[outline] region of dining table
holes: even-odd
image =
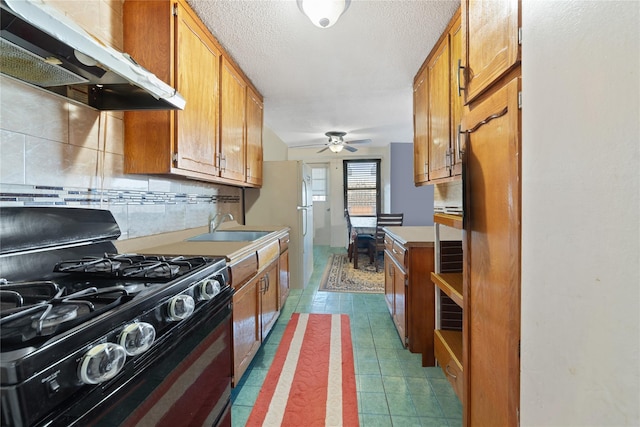
[[[354,268],[358,270],[358,254],[357,250],[358,246],[358,235],[362,236],[366,235],[375,237],[377,221],[377,216],[351,216],[350,218],[352,226],[351,237],[352,242],[353,258]]]

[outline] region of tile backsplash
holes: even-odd
[[[77,207],[107,209],[112,212],[121,230],[121,239],[145,236],[166,232],[181,230],[206,225],[217,212],[232,213],[237,220],[242,220],[241,198],[237,189],[230,187],[201,186],[185,183],[182,189],[189,192],[142,191],[122,189],[84,189],[69,187],[53,187],[38,185],[21,185],[0,183],[0,208],[11,206],[40,206]]]
[[[47,92],[1,76],[0,81],[0,208],[7,206],[45,206],[49,205],[95,207],[112,211],[122,231],[122,238],[137,237],[207,225],[212,216],[219,212],[230,213],[242,223],[242,189],[234,187],[166,177],[124,174],[123,125],[122,113],[100,112],[70,103]]]
[[[108,209],[113,213],[122,231],[121,239],[144,236],[206,225],[216,212],[231,213],[242,223],[242,189],[234,187],[165,177],[124,174],[123,125],[123,114],[118,112],[100,112],[68,102],[49,93],[0,75],[0,208],[8,206],[43,206],[52,205],[74,207],[80,206]]]

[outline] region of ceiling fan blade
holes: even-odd
[[[296,145],[289,146],[291,147],[288,148],[306,148],[319,147],[327,145],[326,143],[316,143],[312,144]]]
[[[372,142],[372,140],[370,139],[363,139],[361,140],[345,141],[345,144],[367,144]]]
[[[329,146],[326,146],[326,147],[318,151],[317,153],[321,153],[327,150],[328,148],[329,150]]]
[[[357,148],[348,146],[349,145],[344,145],[344,150],[346,150],[350,152],[354,152],[358,151]]]

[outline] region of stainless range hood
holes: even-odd
[[[185,100],[177,91],[138,64],[129,56],[101,43],[56,9],[38,0],[0,0],[1,23],[0,28],[0,72],[6,75],[99,110],[172,110],[185,108]]]

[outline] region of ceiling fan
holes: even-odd
[[[363,144],[372,143],[371,139],[354,140],[350,141],[345,141],[344,138],[347,134],[346,132],[338,131],[331,131],[324,133],[328,138],[328,142],[324,143],[325,147],[317,152],[322,153],[328,149],[335,153],[339,153],[344,149],[350,152],[356,152],[357,148],[350,146],[356,144]],[[320,144],[318,144],[308,145],[311,146],[316,146]],[[301,148],[306,146],[299,146],[295,148]]]

